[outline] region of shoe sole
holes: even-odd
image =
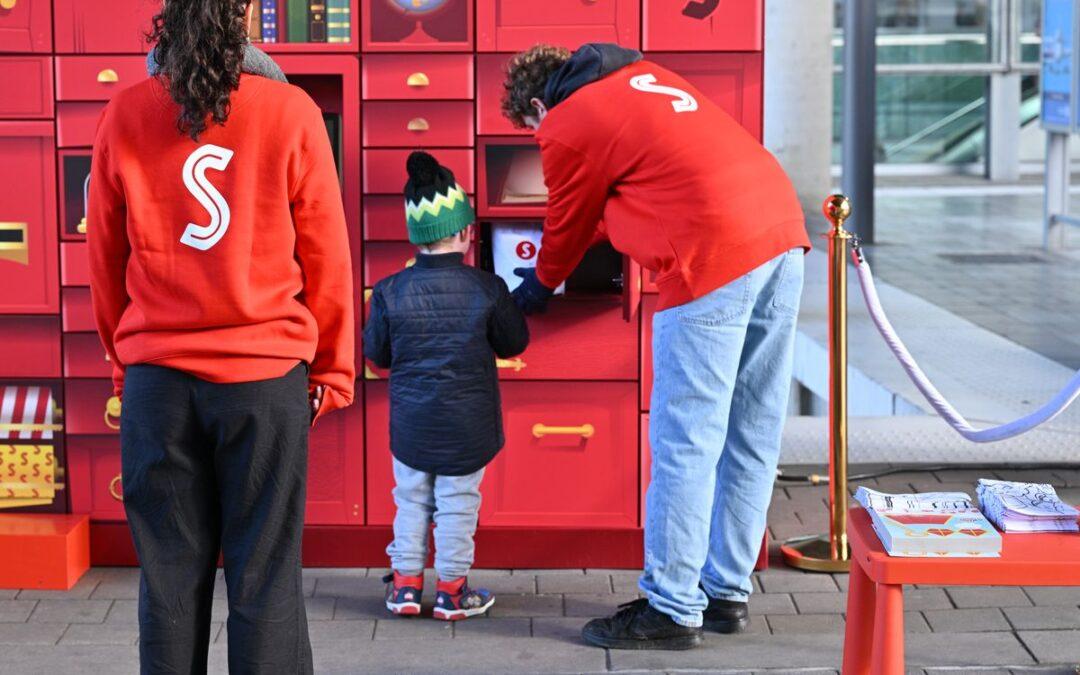
[[[713,632],[724,634],[735,634],[743,632],[749,627],[750,621],[749,617],[745,617],[737,620],[705,620],[703,624],[703,629]]]
[[[421,604],[412,602],[400,603],[394,603],[387,601],[386,606],[389,611],[396,615],[404,615],[406,616],[419,615],[421,611]]]
[[[625,650],[654,650],[681,651],[696,648],[704,642],[701,634],[696,634],[659,639],[641,640],[609,638],[592,634],[583,630],[582,637],[589,644],[603,648]]]
[[[445,621],[457,621],[480,615],[486,613],[495,602],[495,598],[491,598],[487,603],[480,607],[475,608],[452,610],[446,610],[436,607],[433,611],[433,618]]]

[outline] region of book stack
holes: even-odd
[[[979,479],[977,493],[983,513],[1001,530],[1008,533],[1021,532],[1080,532],[1078,521],[1080,514],[1077,509],[1061,501],[1053,487],[1048,484],[1027,483],[984,479]]]
[[[259,11],[254,12],[248,34],[253,42],[274,43],[278,42],[299,43],[350,43],[351,15],[350,0],[260,0]]]
[[[854,497],[869,513],[875,531],[889,555],[901,557],[1000,557],[1002,543],[1001,536],[965,493],[947,492],[912,494],[886,494],[860,486]]]

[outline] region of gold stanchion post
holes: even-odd
[[[844,223],[851,214],[850,201],[842,195],[836,194],[826,199],[822,209],[833,226],[825,235],[828,241],[829,391],[829,440],[830,534],[790,539],[782,545],[781,551],[785,561],[789,566],[809,571],[826,572],[844,572],[849,570],[850,562],[846,525],[848,452],[847,438],[847,260],[851,233],[844,229]]]

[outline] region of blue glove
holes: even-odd
[[[534,268],[530,267],[514,268],[514,274],[522,278],[522,281],[512,293],[512,297],[518,307],[527,315],[546,312],[548,300],[553,296],[554,290],[542,284],[538,279]]]

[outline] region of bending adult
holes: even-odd
[[[141,672],[205,672],[217,560],[223,558],[229,610],[227,625],[230,672],[311,673],[312,665],[301,579],[301,537],[304,516],[308,429],[316,417],[352,403],[354,387],[354,329],[349,248],[337,171],[320,109],[302,90],[290,85],[268,57],[247,45],[248,0],[168,0],[153,21],[150,78],[117,94],[101,115],[94,146],[88,208],[91,291],[98,330],[114,368],[115,395],[122,396],[121,435],[124,506],[142,569],[139,603]]]
[[[742,127],[683,78],[630,50],[609,44],[586,44],[575,52],[542,45],[514,57],[509,65],[503,112],[517,126],[535,129],[549,198],[536,268],[516,270],[524,279],[513,295],[526,312],[543,312],[554,289],[569,276],[599,231],[617,248],[654,273],[659,296],[653,323],[654,380],[650,409],[651,479],[646,500],[644,572],[638,584],[646,597],[584,627],[583,636],[590,643],[611,648],[685,649],[701,644],[702,626],[723,632],[738,632],[748,624],[747,600],[752,588],[750,578],[763,535],[790,389],[793,343],[803,279],[803,255],[809,247],[803,215],[790,181],[776,160]]]

